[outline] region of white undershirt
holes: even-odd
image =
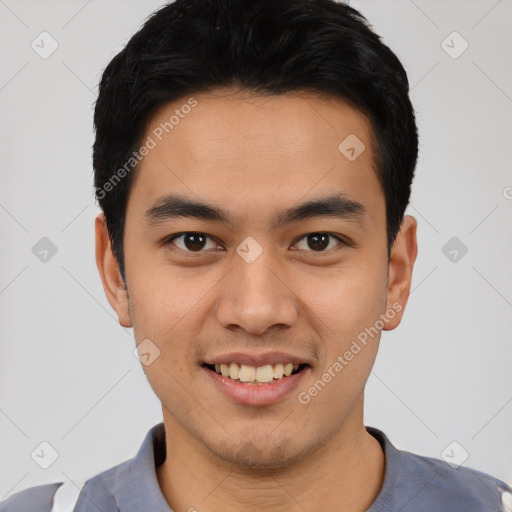
[[[73,512],[74,508],[79,496],[82,486],[78,487],[72,482],[66,482],[58,488],[54,496],[53,506],[50,512]]]

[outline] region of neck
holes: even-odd
[[[259,511],[265,508],[274,512],[296,512],[330,510],[353,512],[367,510],[378,495],[383,483],[385,464],[385,457],[379,442],[368,433],[362,423],[362,398],[360,410],[346,421],[337,433],[321,447],[296,463],[284,468],[266,470],[241,468],[226,462],[215,455],[186,432],[164,408],[164,418],[166,436],[167,456],[165,462],[156,469],[160,487],[171,508],[177,512],[186,511],[214,512]]]

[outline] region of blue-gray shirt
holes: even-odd
[[[453,468],[442,460],[421,456],[395,448],[381,430],[366,426],[367,431],[379,441],[385,454],[386,464],[383,485],[377,497],[367,512],[509,512],[508,504],[512,503],[512,489],[503,482],[479,471],[463,467]],[[75,507],[69,507],[69,512],[172,512],[159,487],[155,468],[165,461],[166,451],[164,423],[160,423],[150,430],[136,456],[89,479],[82,488]],[[0,512],[51,512],[55,493],[63,483],[59,482],[30,488],[14,494],[0,504]],[[198,497],[190,496],[190,504],[194,508],[194,500]],[[195,508],[200,509],[199,502]]]

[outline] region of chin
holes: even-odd
[[[215,447],[209,447],[214,454],[226,462],[245,470],[265,471],[286,468],[295,462],[301,460],[309,451],[313,451],[314,447],[306,448],[301,448],[289,438],[271,439],[268,435],[264,438],[257,438],[249,436],[245,436],[237,442],[232,439],[226,440],[225,444]]]

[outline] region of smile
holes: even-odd
[[[251,385],[264,385],[288,377],[301,371],[307,366],[306,364],[280,363],[272,365],[268,364],[256,367],[248,365],[233,362],[229,363],[225,363],[206,365],[207,368],[214,371],[218,374],[237,382]]]

